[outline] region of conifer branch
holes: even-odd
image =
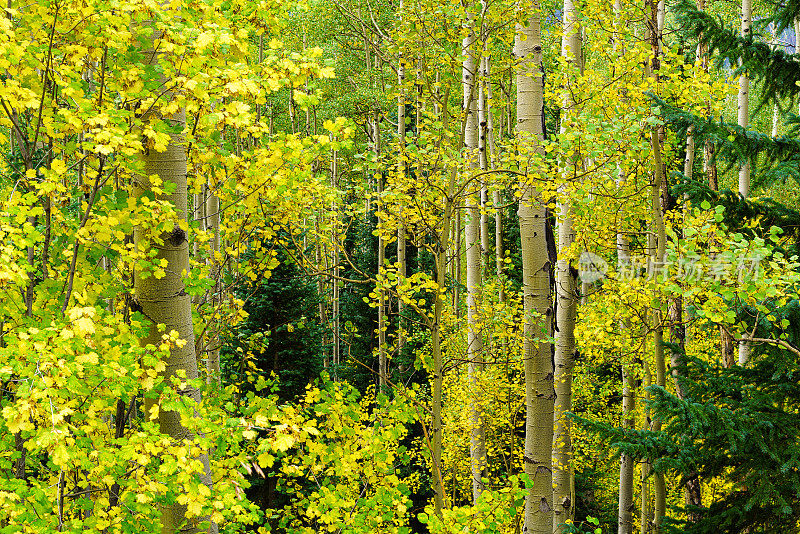
[[[726,60],[732,65],[738,66],[733,74],[745,72],[752,78],[760,81],[763,85],[762,97],[756,109],[757,113],[765,104],[789,100],[793,102],[800,90],[797,84],[800,80],[800,62],[793,56],[778,48],[773,49],[766,43],[756,41],[753,36],[743,37],[739,35],[739,31],[727,27],[721,18],[715,17],[699,9],[687,0],[679,0],[674,8],[677,23],[680,28],[701,41],[708,49],[709,56],[718,52],[717,63],[721,67]],[[789,17],[796,17],[800,11],[797,0],[793,0],[794,10],[782,10],[781,23],[785,27]]]

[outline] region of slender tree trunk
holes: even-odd
[[[480,76],[476,78],[478,93],[477,113],[478,119],[478,138],[479,166],[482,171],[487,171],[489,167],[488,142],[488,121],[486,88],[488,56],[488,52],[485,41],[483,44],[479,70]],[[480,202],[480,236],[482,265],[488,277],[491,263],[490,252],[489,218],[488,203],[488,175],[483,175],[481,179]]]
[[[577,271],[571,264],[568,254],[574,240],[572,203],[569,197],[569,182],[575,181],[578,168],[582,166],[580,153],[563,163],[563,177],[565,181],[559,196],[558,257],[556,273],[556,308],[555,383],[554,426],[552,461],[554,514],[553,519],[553,529],[556,533],[565,521],[574,517],[574,508],[571,428],[567,413],[571,411],[572,389],[572,375],[575,362],[575,327],[578,300],[577,287]],[[563,24],[562,55],[567,63],[577,68],[574,75],[579,75],[581,64],[581,30],[577,18],[576,7],[572,0],[563,0]],[[572,97],[573,92],[567,87],[563,95],[563,111],[564,119],[575,112],[576,104]],[[565,120],[562,119],[562,134],[566,132]]]
[[[739,126],[747,129],[749,121],[749,90],[750,82],[748,73],[743,73],[739,79],[739,88],[737,112]],[[752,4],[752,0],[742,0],[741,19],[741,35],[746,38],[751,35]],[[746,199],[750,193],[750,163],[748,160],[741,168],[739,174],[739,194]],[[738,364],[744,366],[750,358],[750,345],[745,341],[740,341],[739,345]],[[746,333],[741,337],[747,337]]]
[[[634,507],[633,496],[634,460],[630,455],[622,453],[620,457],[620,468],[618,498],[618,534],[633,534],[633,513]],[[635,375],[632,371],[630,362],[622,362],[622,425],[624,429],[635,429],[635,416],[636,392]],[[618,270],[630,264],[630,257],[629,242],[625,232],[617,232],[616,240]],[[617,165],[617,186],[621,188],[625,184],[626,174],[621,164]],[[614,44],[616,55],[621,57],[624,53],[622,38],[618,31]],[[619,29],[621,24],[622,10],[621,0],[615,0],[614,8],[617,20],[616,24]],[[631,330],[631,323],[627,321],[621,324],[621,328]],[[642,526],[646,521],[645,516],[642,512]],[[644,494],[644,476],[641,482]],[[643,495],[642,502],[644,507],[645,500]]]
[[[323,365],[325,370],[330,370],[331,364],[329,354],[327,348],[328,341],[327,330],[327,323],[325,299],[325,285],[322,273],[317,276],[317,292],[319,301],[318,306],[318,317],[319,323],[323,330],[322,339],[323,350],[322,351]],[[318,269],[322,271],[322,247],[321,243],[318,239],[315,246],[315,262]],[[315,221],[316,232],[319,236],[319,219]]]
[[[462,212],[460,209],[455,215],[453,222],[453,243],[454,241],[453,252],[454,256],[453,261],[453,281],[454,285],[453,294],[453,302],[454,314],[458,319],[462,319],[461,300],[461,287],[463,286],[462,271],[462,231],[463,227]]]
[[[211,272],[210,274],[214,281],[213,292],[210,301],[212,310],[216,311],[222,297],[221,292],[222,285],[220,268],[217,258],[220,248],[220,211],[219,200],[216,194],[206,184],[205,213],[205,229],[212,232],[210,256]],[[208,384],[221,387],[222,383],[220,364],[220,339],[218,335],[219,328],[208,329],[211,333],[205,349],[208,355],[207,360]]]
[[[660,206],[661,186],[663,182],[660,143],[656,129],[653,129],[651,135],[655,167],[654,182],[651,188],[651,207],[655,240],[655,247],[651,256],[652,276],[656,279],[664,260],[666,235]],[[656,371],[656,385],[666,387],[666,369],[663,342],[663,323],[659,291],[657,287],[654,291],[654,305],[651,311],[652,321],[654,359]],[[666,510],[666,489],[663,473],[655,473],[654,478],[654,514],[655,532],[659,534],[662,530],[662,523]],[[652,431],[659,431],[661,427],[661,420],[657,418],[653,420]]]
[[[618,507],[618,534],[631,534],[633,530],[632,512],[634,508],[633,499],[633,487],[634,461],[632,457],[622,452],[620,459],[620,469]],[[635,376],[631,369],[632,363],[623,361],[622,368],[622,424],[625,429],[635,429],[635,413],[636,397]],[[624,233],[618,231],[616,241],[618,269],[630,264],[630,255],[628,239]],[[618,170],[618,183],[620,187],[625,181],[625,174],[621,167]],[[628,330],[632,328],[630,322],[626,321],[620,326]]]
[[[332,263],[333,275],[331,282],[332,304],[331,309],[332,345],[331,355],[336,371],[336,376],[338,380],[338,370],[341,364],[340,307],[340,293],[339,289],[340,263],[339,220],[338,202],[335,198],[332,203],[332,229],[333,259]],[[330,171],[331,187],[335,195],[338,187],[338,170],[337,151],[333,150],[331,156],[331,167]]]
[[[632,512],[633,508],[633,481],[634,463],[633,458],[626,454],[622,454],[620,458],[620,475],[618,505],[618,534],[631,534],[633,530]],[[622,381],[623,385],[622,402],[622,417],[623,429],[635,429],[635,403],[636,395],[635,382],[629,364],[622,364]]]
[[[405,107],[406,103],[405,76],[405,58],[401,49],[398,60],[398,105],[397,109],[398,121],[397,135],[398,139],[398,149],[397,180],[404,180],[406,173],[406,156],[405,152],[406,138],[406,119]],[[397,240],[396,251],[399,268],[399,283],[405,280],[407,274],[406,259],[406,230],[402,215],[402,205],[399,209],[399,219],[397,229]],[[405,345],[405,304],[400,296],[398,297],[397,355],[402,355]],[[403,0],[399,0],[398,15],[402,21],[404,6]]]
[[[654,169],[650,192],[651,229],[650,268],[649,275],[656,280],[664,264],[666,245],[666,234],[661,205],[661,195],[665,182],[663,159],[661,155],[661,126],[651,128],[651,145]],[[653,334],[653,350],[656,373],[656,385],[666,387],[666,366],[663,343],[663,324],[660,291],[656,282],[653,297],[653,306],[651,310],[651,327]],[[660,57],[661,44],[660,39],[663,16],[659,16],[659,9],[653,0],[648,0],[650,8],[650,18],[648,22],[648,34],[651,42],[652,60],[649,73],[657,84],[659,79]],[[666,487],[663,473],[655,473],[654,478],[654,524],[656,533],[661,533],[663,520],[666,510]],[[652,430],[657,431],[661,429],[661,419],[653,419]]]
[[[442,458],[442,446],[443,424],[442,417],[443,363],[441,345],[441,323],[444,307],[443,299],[440,294],[434,301],[434,318],[431,327],[431,340],[433,360],[433,399],[431,412],[432,420],[432,457],[434,504],[434,512],[441,519],[443,510],[445,493],[443,481]],[[435,255],[437,287],[441,288],[446,287],[445,273],[447,256],[449,219],[450,214],[446,208],[444,221],[448,225],[443,227],[437,240]]]
[[[483,83],[485,87],[486,147],[486,158],[490,169],[494,170],[496,158],[495,133],[492,106],[493,102],[491,81],[490,58],[487,51],[483,59],[484,63],[483,72]],[[495,189],[492,193],[492,201],[495,227],[494,244],[495,272],[498,282],[498,302],[503,303],[505,299],[503,280],[504,265],[503,246],[503,223],[500,191]]]
[[[525,317],[523,350],[525,381],[526,422],[525,426],[524,470],[530,481],[525,503],[523,534],[551,534],[553,529],[552,480],[551,458],[552,450],[554,397],[552,347],[548,340],[552,332],[551,285],[551,265],[546,238],[546,211],[540,193],[533,184],[533,180],[526,177],[520,182],[521,196],[518,210],[523,271],[523,305]],[[516,26],[515,55],[519,62],[517,74],[517,128],[521,138],[540,152],[543,136],[544,84],[540,22],[540,6],[537,0],[520,2],[517,8],[528,16],[527,24]],[[535,166],[528,171],[531,178],[543,171]]]
[[[442,466],[442,438],[443,432],[442,409],[443,375],[443,362],[441,346],[441,327],[444,308],[444,297],[441,289],[446,287],[446,275],[450,228],[453,217],[454,208],[456,169],[454,168],[451,173],[445,197],[442,224],[441,229],[436,237],[434,256],[436,268],[436,280],[439,290],[434,301],[434,310],[433,321],[429,324],[431,333],[431,342],[433,361],[433,395],[431,412],[432,418],[432,456],[434,507],[434,512],[439,518],[443,517],[442,511],[445,497]],[[448,115],[445,107],[443,111],[443,125],[447,129]]]
[[[779,107],[776,101],[773,105],[773,112],[772,121],[771,136],[776,138],[778,134],[779,120]],[[777,28],[776,23],[772,22],[772,26],[770,47],[774,50],[778,49],[779,42],[777,32]]]
[[[471,424],[470,439],[470,451],[473,497],[473,503],[477,502],[484,489],[484,479],[486,475],[486,455],[485,434],[482,419],[482,399],[480,382],[484,364],[482,322],[480,310],[481,302],[482,271],[481,258],[481,214],[479,197],[481,192],[470,192],[471,175],[477,169],[482,158],[479,154],[480,138],[479,131],[478,106],[474,96],[477,88],[477,69],[478,63],[476,50],[478,42],[473,26],[473,14],[469,14],[467,22],[468,30],[462,42],[464,57],[462,68],[463,110],[465,115],[464,144],[464,154],[466,158],[465,178],[468,182],[465,201],[466,213],[465,243],[466,275],[467,335],[468,378],[470,395],[469,399]],[[470,11],[472,5],[465,8]]]
[[[387,329],[386,308],[386,291],[381,287],[378,291],[378,381],[379,391],[385,391],[387,386],[388,360],[386,334]],[[372,115],[373,147],[377,162],[380,157],[380,134],[379,115],[376,109]],[[386,245],[384,237],[379,231],[378,235],[377,268],[378,275],[382,277],[382,272],[385,266],[385,251]],[[378,194],[378,209],[382,208],[383,180],[380,172],[378,169],[375,174]]]
[[[672,297],[669,307],[670,333],[671,343],[678,345],[680,350],[671,352],[671,373],[675,382],[676,393],[680,399],[686,398],[681,381],[683,373],[686,334],[686,329],[683,323],[683,314],[684,302],[681,296]],[[686,506],[698,506],[702,505],[701,492],[701,483],[696,473],[687,479],[684,489],[684,501]],[[693,177],[693,171],[695,156],[695,150],[694,131],[692,126],[687,133],[687,143],[683,174],[690,181]],[[689,520],[696,521],[700,518],[690,513]],[[684,205],[684,214],[689,207]]]
[[[647,460],[643,460],[640,465],[641,467],[641,483],[640,534],[646,534],[653,531],[653,507],[651,506],[650,491],[650,480],[651,462]],[[650,429],[652,425],[649,406],[650,398],[650,394],[647,390],[652,383],[652,377],[649,364],[645,361],[644,366],[644,385],[645,394],[644,398],[645,406],[643,428]]]

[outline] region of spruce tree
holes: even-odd
[[[746,321],[753,338],[776,340],[772,343],[753,344],[752,360],[744,367],[725,368],[717,362],[710,363],[692,355],[684,355],[685,367],[680,374],[682,399],[659,386],[649,387],[651,415],[663,421],[660,431],[622,429],[577,418],[590,430],[599,434],[621,453],[636,459],[651,461],[654,472],[677,475],[683,484],[690,476],[726,481],[712,500],[689,510],[672,510],[665,520],[665,531],[686,533],[795,532],[800,518],[800,447],[796,438],[800,429],[800,349],[800,300],[790,299],[782,305],[763,301],[771,313],[751,314],[746,307],[728,302],[739,318]],[[770,47],[752,35],[743,38],[738,31],[683,0],[675,7],[677,26],[691,38],[699,39],[720,64],[738,65],[737,72],[746,72],[762,89],[756,112],[777,102],[781,110],[792,109],[800,90],[800,62],[797,57]],[[785,136],[773,137],[716,119],[696,116],[652,96],[667,126],[684,136],[690,129],[697,145],[710,141],[718,147],[718,155],[733,169],[750,161],[757,184],[766,185],[792,178],[800,182],[800,133],[797,116],[784,111],[787,124],[793,125]],[[714,191],[700,182],[684,179],[673,188],[673,197],[688,199],[694,207],[724,205],[723,222],[731,232],[741,232],[746,238],[767,237],[775,226],[782,228],[784,238],[772,254],[795,255],[799,252],[800,213],[771,199],[752,200],[730,191]],[[777,7],[774,15],[757,23],[756,30],[773,23],[779,33],[800,16],[800,2],[794,0]],[[680,346],[664,343],[670,351],[681,352]]]

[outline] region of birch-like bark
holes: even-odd
[[[338,380],[338,370],[341,364],[340,307],[339,278],[340,274],[339,219],[338,203],[334,196],[331,206],[332,224],[331,236],[333,247],[333,258],[332,262],[333,276],[331,283],[332,300],[331,311],[332,341],[332,350],[331,348],[332,361]],[[338,176],[337,151],[333,150],[331,156],[331,166],[330,173],[331,187],[334,192],[338,189]]]
[[[479,71],[480,75],[476,78],[478,97],[477,107],[479,167],[483,172],[489,170],[488,139],[488,116],[487,112],[486,77],[489,51],[484,40],[480,62]],[[490,175],[484,174],[481,178],[480,203],[480,237],[482,264],[488,277],[491,263],[490,252],[489,217],[488,180]]]
[[[640,534],[647,534],[652,531],[653,523],[653,509],[650,498],[650,480],[651,463],[644,459],[641,463],[641,485],[640,526]],[[650,429],[652,425],[649,406],[650,396],[648,389],[652,384],[652,376],[649,365],[646,360],[644,363],[644,380],[643,387],[645,391],[644,399],[645,407],[643,428]]]
[[[747,73],[743,73],[739,79],[739,83],[738,106],[737,107],[738,125],[744,128],[748,128],[749,118],[749,91],[750,81]],[[751,36],[752,16],[752,0],[742,0],[741,21],[741,36],[745,38]],[[746,199],[750,193],[750,163],[748,159],[741,168],[739,174],[739,194]],[[750,358],[750,345],[745,341],[740,341],[739,345],[738,364],[744,366]],[[744,333],[742,337],[746,338],[748,334]]]
[[[453,261],[453,280],[454,284],[453,295],[453,304],[455,315],[459,320],[463,318],[461,304],[461,290],[464,281],[462,275],[462,265],[463,231],[462,211],[458,210],[453,219],[453,243],[454,241],[453,252],[454,256]]]
[[[630,455],[622,453],[620,457],[620,469],[618,495],[618,534],[631,534],[633,530],[633,496],[634,460]],[[622,427],[631,430],[635,428],[635,415],[636,397],[635,376],[630,362],[622,362]],[[617,259],[618,269],[630,264],[630,254],[628,238],[624,232],[618,232],[616,238]],[[625,184],[626,174],[623,168],[620,164],[617,170],[617,187],[621,187]],[[620,18],[622,10],[621,0],[615,0],[615,11]],[[620,41],[614,43],[619,56],[623,53]],[[630,329],[630,322],[623,322],[620,327]],[[643,518],[642,523],[646,523]]]
[[[380,286],[378,292],[378,379],[379,391],[386,391],[388,375],[388,361],[386,333],[387,329],[386,310],[386,291]],[[373,150],[377,162],[381,156],[379,115],[376,109],[371,116]],[[377,272],[380,277],[385,265],[385,239],[379,231],[378,235]],[[383,180],[377,169],[375,175],[378,196],[377,203],[378,209],[382,208]]]
[[[633,498],[634,460],[630,455],[622,453],[620,457],[620,470],[618,492],[618,534],[633,534],[633,515],[634,505]],[[631,362],[623,362],[621,371],[622,379],[622,426],[626,429],[635,429],[635,410],[636,398],[635,375],[633,371]],[[614,51],[616,56],[621,57],[625,54],[621,29],[623,24],[622,4],[621,0],[615,0],[614,5],[616,33],[615,32]],[[618,229],[616,237],[617,265],[619,270],[630,264],[629,242],[626,234]],[[626,173],[622,164],[618,162],[617,169],[617,186],[622,189],[626,180]],[[628,320],[620,323],[620,328],[631,330],[631,325]]]
[[[443,480],[442,459],[442,446],[443,424],[442,417],[443,363],[441,345],[441,328],[444,306],[443,298],[440,294],[434,301],[434,317],[431,326],[431,342],[433,361],[433,395],[431,412],[432,424],[432,459],[434,503],[434,513],[441,519],[445,496]],[[452,214],[452,205],[446,202],[442,229],[437,238],[435,257],[437,288],[446,288],[446,280],[445,276],[447,257],[449,225]]]
[[[557,532],[565,521],[574,518],[574,508],[571,428],[567,413],[571,411],[572,391],[572,375],[575,363],[575,327],[578,300],[577,289],[577,272],[571,264],[569,253],[574,240],[572,200],[568,197],[569,190],[568,182],[575,180],[578,168],[582,166],[579,154],[565,162],[562,170],[565,183],[561,188],[559,199],[558,256],[556,274],[556,335],[554,377],[555,394],[554,413],[554,429],[552,451],[553,501],[554,507],[553,530]],[[563,26],[562,55],[566,62],[575,68],[576,76],[582,64],[581,53],[581,30],[577,18],[576,7],[573,0],[563,0]],[[576,104],[572,97],[573,93],[568,86],[563,95],[563,114],[565,118],[576,111]],[[562,121],[562,134],[566,132],[565,121]]]
[[[185,111],[182,107],[170,117],[161,117],[155,109],[144,116],[143,121],[167,121],[182,133],[170,133],[170,141],[163,152],[146,148],[141,155],[143,173],[133,178],[133,195],[140,199],[152,191],[151,177],[157,177],[164,185],[163,190],[169,190],[168,184],[173,186],[171,194],[161,193],[156,198],[169,201],[176,209],[176,217],[173,229],[161,236],[162,244],[152,243],[153,238],[141,227],[134,228],[134,244],[140,251],[146,246],[156,250],[154,261],[166,260],[165,276],[158,278],[154,276],[141,277],[141,270],[134,271],[134,295],[143,315],[153,322],[148,335],[141,340],[142,345],[152,344],[157,346],[162,343],[162,333],[156,325],[165,324],[165,332],[177,331],[180,338],[186,342],[182,347],[176,346],[172,348],[162,373],[167,382],[181,370],[188,381],[198,378],[190,297],[185,291],[182,273],[189,271],[189,247],[186,230],[187,224],[188,197],[186,171],[187,161],[183,131],[186,123]],[[197,532],[197,527],[185,526],[186,506],[178,503],[162,507],[162,533]],[[161,432],[176,440],[191,440],[194,436],[180,423],[180,417],[175,411],[160,409],[157,414]],[[159,62],[156,43],[160,36],[154,31],[144,58],[153,66]],[[178,393],[191,404],[200,403],[200,391],[186,384]],[[206,485],[211,486],[208,458],[204,453],[199,459],[205,467],[201,477]],[[146,413],[160,401],[153,398],[145,398]],[[212,524],[209,531],[217,532],[216,525]]]
[[[315,247],[315,263],[320,273],[317,277],[318,313],[319,324],[323,327],[322,342],[323,349],[322,354],[324,369],[329,371],[331,367],[330,357],[327,348],[328,339],[327,332],[327,323],[325,297],[325,285],[322,273],[321,275],[323,261],[322,260],[322,246],[320,240],[317,240]],[[318,217],[315,223],[315,229],[318,236],[320,231]]]
[[[397,131],[398,143],[397,176],[398,180],[404,180],[406,172],[406,118],[405,107],[406,103],[405,76],[405,58],[401,49],[398,59],[398,103],[397,107],[398,123]],[[397,237],[396,252],[397,256],[399,283],[403,282],[407,276],[406,253],[406,230],[402,216],[402,205],[399,209],[399,218],[397,228]],[[402,298],[398,297],[397,355],[402,355],[405,345],[405,304]],[[398,15],[401,21],[404,14],[404,1],[400,0],[398,8]]]
[[[546,230],[546,210],[540,193],[532,182],[542,170],[534,163],[520,183],[521,195],[518,210],[523,271],[523,307],[525,316],[523,349],[525,385],[526,419],[523,463],[530,485],[526,496],[523,529],[524,534],[551,534],[553,530],[552,480],[551,457],[552,452],[554,388],[553,383],[552,347],[548,340],[552,334],[551,283],[551,261],[549,257]],[[541,141],[544,135],[544,84],[540,19],[541,11],[538,0],[520,0],[517,8],[528,16],[526,25],[517,25],[514,52],[518,61],[517,72],[517,129],[523,142],[528,143],[534,152],[541,154]]]
[[[484,110],[486,127],[485,136],[486,141],[485,154],[488,169],[496,169],[496,155],[495,132],[492,106],[494,102],[492,93],[490,55],[485,45],[485,50],[483,58],[482,75],[482,85],[484,89]],[[501,201],[501,195],[499,190],[493,190],[492,195],[492,208],[494,216],[495,231],[494,236],[494,254],[495,272],[498,282],[498,302],[503,303],[505,299],[504,287],[502,282],[504,269],[502,216]],[[487,262],[487,273],[489,268]]]
[[[443,362],[441,344],[442,333],[441,329],[444,307],[444,295],[440,290],[434,302],[434,310],[433,321],[428,323],[431,331],[431,344],[433,360],[433,395],[431,413],[432,417],[432,442],[431,447],[434,502],[434,512],[441,520],[445,496],[443,480],[442,461],[442,438],[443,432],[442,409],[443,377]],[[455,167],[451,171],[443,206],[442,223],[435,242],[434,255],[437,287],[441,289],[446,288],[446,276],[448,249],[450,245],[449,234],[455,208],[454,201],[456,188],[455,183],[457,173]],[[442,113],[443,130],[446,130],[449,117],[446,106],[442,108]],[[444,103],[449,99],[449,89],[445,94]],[[459,140],[459,150],[463,142],[463,135]]]
[[[620,475],[618,505],[618,534],[631,534],[633,530],[632,514],[633,510],[633,484],[634,462],[633,457],[623,453],[620,458]],[[622,400],[622,419],[623,429],[635,429],[635,403],[636,395],[634,375],[631,373],[630,364],[625,363],[622,367],[622,381],[623,385]]]
[[[671,359],[670,363],[671,373],[675,382],[676,394],[681,399],[685,398],[684,390],[681,380],[684,375],[682,369],[685,364],[683,356],[685,352],[686,329],[683,323],[684,300],[679,296],[674,298],[670,303],[669,311],[671,343],[678,345],[680,350],[671,352]],[[687,478],[684,488],[684,501],[687,506],[698,506],[702,505],[701,491],[702,487],[698,477],[695,473]],[[690,180],[693,178],[693,170],[696,152],[693,126],[687,132],[687,142],[683,173],[686,178]],[[689,518],[694,521],[700,519],[695,515],[690,514]],[[684,210],[689,209],[685,205]]]
[[[468,378],[470,397],[469,401],[471,425],[470,434],[470,456],[473,497],[473,503],[477,503],[484,489],[483,479],[486,475],[486,456],[485,435],[482,418],[482,399],[480,382],[484,364],[482,322],[480,310],[482,277],[481,246],[481,217],[480,202],[477,198],[481,193],[470,192],[469,183],[465,200],[466,216],[465,240],[466,282]],[[478,105],[474,96],[478,88],[477,77],[478,55],[476,51],[478,42],[473,25],[474,14],[470,13],[466,22],[468,30],[462,42],[462,52],[464,56],[462,67],[463,108],[465,124],[464,135],[465,179],[469,181],[475,170],[479,168],[479,136]],[[465,6],[469,13],[471,6]]]
[[[665,185],[664,167],[661,149],[661,131],[663,127],[655,126],[651,130],[651,146],[654,170],[650,190],[650,198],[651,226],[649,234],[650,257],[648,275],[656,281],[664,262],[666,243],[666,232],[661,207],[661,197],[662,189]],[[663,326],[660,291],[656,283],[653,294],[653,305],[651,309],[651,329],[653,333],[653,353],[656,372],[656,384],[661,387],[666,386],[666,365],[663,344]],[[648,65],[648,74],[652,76],[657,86],[659,81],[660,55],[660,24],[658,8],[653,0],[648,0],[650,11],[647,30],[651,45],[652,60]],[[666,487],[663,473],[655,473],[654,478],[654,531],[658,534],[662,531],[662,524],[666,509]],[[655,431],[660,430],[662,420],[654,419],[650,428]]]
[[[209,260],[211,267],[210,275],[214,281],[214,285],[210,301],[212,310],[217,310],[221,297],[221,277],[220,268],[217,256],[220,250],[220,212],[219,199],[207,184],[206,190],[204,214],[205,218],[205,230],[212,232],[210,256]],[[219,328],[213,328],[209,337],[208,344],[205,348],[207,352],[207,383],[221,388],[222,382],[220,363],[220,339],[217,333]]]
[[[773,112],[772,121],[771,136],[776,138],[778,134],[779,120],[779,107],[777,101],[773,105]],[[779,41],[778,43],[777,25],[773,21],[772,26],[770,47],[774,50],[778,49]]]
[[[666,234],[660,206],[661,188],[663,183],[661,150],[657,132],[655,128],[651,132],[651,143],[653,151],[655,172],[653,183],[651,187],[651,214],[655,244],[651,256],[651,276],[656,279],[658,272],[664,263]],[[657,287],[654,291],[654,305],[651,311],[653,338],[653,350],[656,373],[656,385],[666,387],[666,368],[663,341],[663,324],[659,291]],[[666,487],[663,473],[656,473],[654,477],[654,522],[656,534],[662,532],[662,523],[666,510]],[[652,424],[652,431],[659,431],[661,427],[661,419],[655,418]]]

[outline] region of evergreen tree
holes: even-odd
[[[740,320],[748,322],[748,333],[764,342],[752,344],[753,353],[747,366],[726,367],[708,363],[692,355],[685,355],[685,368],[678,370],[683,399],[659,386],[649,387],[651,416],[664,421],[660,431],[623,429],[578,418],[586,427],[599,434],[622,454],[652,462],[653,472],[677,474],[683,484],[694,475],[702,480],[721,479],[728,482],[711,502],[686,509],[686,518],[678,518],[680,510],[665,519],[665,531],[687,533],[794,532],[800,519],[800,448],[795,441],[800,425],[800,389],[796,383],[800,368],[800,301],[791,299],[781,304],[762,300],[770,313],[758,313],[731,300],[727,303]],[[744,37],[684,0],[677,5],[677,23],[716,55],[718,62],[739,65],[738,72],[747,72],[763,89],[757,110],[776,102],[782,107],[792,103],[799,91],[800,65],[796,57],[757,41],[752,35]],[[691,129],[695,143],[713,142],[719,149],[718,153],[733,169],[749,161],[761,184],[773,183],[777,179],[800,178],[797,168],[800,151],[797,128],[776,138],[712,118],[697,117],[652,96],[668,126],[684,136]],[[782,229],[785,237],[773,252],[776,256],[797,254],[799,213],[770,199],[750,200],[730,191],[717,192],[698,182],[685,180],[673,188],[674,197],[686,196],[693,206],[707,209],[713,204],[724,206],[723,222],[731,232],[739,232],[746,238],[767,237],[776,225]],[[776,23],[779,32],[800,15],[800,3],[790,2],[759,24]],[[663,343],[671,352],[682,352],[678,345]],[[791,114],[786,122],[797,124],[797,117]]]
[[[273,372],[278,376],[278,390],[280,399],[285,402],[293,400],[303,393],[307,385],[318,377],[323,368],[321,335],[323,326],[316,321],[318,298],[314,280],[302,273],[285,252],[279,249],[277,257],[279,265],[273,269],[269,278],[260,278],[237,291],[245,303],[248,319],[236,328],[237,341],[224,345],[226,370],[229,380],[247,383],[242,375],[247,372],[253,372],[269,378]],[[232,347],[249,345],[255,348],[249,364],[241,364],[241,358]]]

